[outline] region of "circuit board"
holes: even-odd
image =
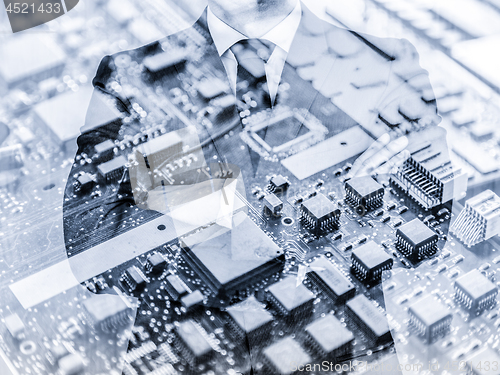
[[[74,139],[61,134],[51,106],[64,107],[64,94],[50,94],[33,107],[17,102],[13,129],[28,155],[17,175],[5,173],[4,209],[12,214],[6,240],[2,240],[0,358],[14,365],[13,373],[68,374],[244,374],[349,372],[355,366],[382,363],[396,352],[401,363],[423,373],[432,365],[432,371],[483,373],[484,361],[494,362],[499,351],[497,296],[498,240],[494,237],[468,248],[448,230],[462,207],[448,199],[446,181],[435,179],[441,195],[431,193],[414,169],[428,170],[425,159],[413,158],[398,175],[344,179],[358,155],[370,145],[378,133],[360,125],[288,65],[284,69],[276,106],[269,111],[269,96],[261,81],[241,80],[235,101],[225,85],[225,72],[219,61],[199,60],[208,36],[202,24],[175,37],[113,56],[109,62],[118,73],[94,93],[100,107],[97,123],[118,126],[121,130],[110,146],[104,138],[94,152],[78,153],[73,166]],[[235,190],[231,229],[210,220],[189,226],[175,218],[192,214],[190,200],[164,211],[122,191],[125,175],[134,173],[130,155],[157,139],[184,131],[193,126],[199,136],[181,157],[168,161],[183,173],[168,174],[169,164],[159,166],[160,177],[175,181],[202,181],[200,176],[245,175],[244,189]],[[472,288],[461,277],[475,270],[474,279],[485,286],[487,296],[458,298]],[[432,150],[440,157],[447,157],[439,148],[439,130],[429,129],[431,143],[413,151]],[[230,170],[220,171],[210,163],[223,155]],[[443,314],[430,323],[425,310],[437,309]],[[177,60],[161,60],[164,51],[178,52]],[[180,70],[181,74],[158,74],[158,67]],[[452,180],[457,187],[461,172],[455,169]],[[64,202],[64,223],[54,219],[54,211],[62,215]],[[361,40],[360,44],[378,59],[377,53]],[[29,222],[23,212],[38,216],[36,222]],[[244,163],[248,147],[253,163]],[[247,51],[255,51],[263,46],[247,45]],[[328,163],[315,159],[323,151]],[[57,272],[74,272],[74,276],[57,276]],[[17,163],[15,149],[9,162]]]

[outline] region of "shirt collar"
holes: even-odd
[[[220,57],[231,47],[236,43],[242,40],[248,39],[248,37],[233,28],[221,20],[211,11],[210,6],[207,9],[207,21],[209,30]],[[265,39],[273,43],[281,48],[288,53],[294,37],[300,23],[301,17],[301,6],[299,0],[296,6],[288,16],[272,29],[258,39]]]

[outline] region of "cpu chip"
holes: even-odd
[[[311,359],[310,355],[303,349],[297,341],[290,337],[286,337],[266,348],[263,352],[265,358],[272,369],[279,372],[280,374],[287,375],[293,373],[293,367],[290,365],[294,363],[304,365],[310,363]]]

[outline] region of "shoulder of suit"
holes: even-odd
[[[104,88],[105,85],[111,76],[114,70],[114,61],[116,57],[123,54],[127,54],[134,55],[142,53],[148,49],[155,48],[155,46],[171,38],[176,38],[187,30],[185,29],[175,33],[167,36],[163,38],[147,44],[134,48],[117,52],[113,54],[104,56],[101,60],[98,66],[96,73],[92,82],[94,87],[100,87]],[[191,27],[189,28],[194,28],[194,23]]]

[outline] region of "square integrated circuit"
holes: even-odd
[[[304,365],[310,363],[312,359],[308,353],[300,346],[300,344],[291,337],[285,337],[263,350],[264,356],[271,370],[277,371],[279,374],[288,375],[294,373],[293,364]]]
[[[479,314],[484,310],[490,308],[496,304],[496,300],[498,293],[498,288],[479,271],[477,270],[473,270],[457,279],[454,285],[455,291],[456,292],[455,296],[464,307],[475,314]]]
[[[361,205],[362,212],[366,212],[383,205],[384,188],[370,176],[363,176],[354,178],[346,182],[345,187],[346,194],[345,199],[348,204],[354,207],[360,207]]]
[[[297,284],[297,278],[294,276],[290,276],[268,287],[268,297],[273,305],[285,316],[293,314],[294,315],[311,312],[315,295],[301,283]]]
[[[305,330],[307,334],[307,342],[313,347],[315,351],[323,356],[328,355],[340,356],[348,352],[354,339],[353,333],[343,326],[341,322],[333,315],[326,315],[325,317],[318,319],[306,326]]]
[[[183,255],[186,261],[212,290],[220,295],[224,295],[231,291],[245,288],[251,284],[276,272],[283,268],[283,252],[244,212],[239,212],[234,217],[233,229],[227,231],[222,234],[199,243],[195,236],[186,237],[183,242]]]
[[[432,343],[449,332],[453,316],[451,312],[438,300],[433,295],[429,295],[419,300],[409,307],[408,311],[410,318],[410,324],[415,330],[418,335],[424,338],[427,343]]]
[[[248,335],[253,338],[264,335],[269,332],[267,328],[273,320],[272,314],[264,308],[260,302],[253,296],[241,302],[227,308],[226,311],[231,318],[230,323],[233,329],[240,338]]]
[[[337,302],[341,302],[354,297],[356,289],[353,283],[344,275],[326,258],[324,256],[320,256],[309,265],[311,270],[308,274],[308,276],[318,288],[322,290],[328,297]]]
[[[315,234],[318,235],[329,232],[339,227],[340,208],[339,210],[327,197],[322,194],[317,194],[317,195],[309,199],[302,204],[300,210],[300,219],[303,225],[309,230]]]
[[[366,335],[378,345],[390,341],[391,335],[386,317],[365,295],[361,294],[346,303],[347,313],[351,320],[355,322],[362,330]]]
[[[380,281],[383,271],[392,269],[393,263],[393,259],[377,244],[373,241],[370,241],[354,250],[351,257],[352,261],[351,269],[358,279],[368,283]]]
[[[415,259],[420,259],[434,255],[437,251],[438,235],[427,226],[419,219],[415,217],[415,219],[401,226],[396,233],[397,240],[396,247],[405,257]]]

